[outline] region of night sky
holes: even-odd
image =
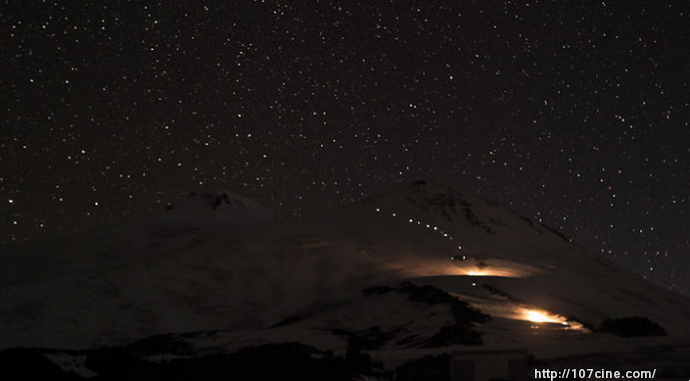
[[[445,183],[461,191],[492,199],[562,230],[580,244],[679,292],[690,293],[690,4],[684,2],[504,1],[295,1],[142,2],[4,1],[1,6],[0,242],[24,241],[80,231],[159,211],[196,189],[226,189],[255,199],[286,216],[306,215],[395,187],[398,182],[424,179]]]

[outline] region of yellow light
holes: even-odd
[[[553,323],[564,323],[563,319],[559,319],[556,317],[549,316],[545,313],[534,310],[527,310],[525,313],[526,320],[537,323],[542,323],[546,322]]]

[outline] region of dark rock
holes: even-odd
[[[664,328],[645,317],[634,316],[632,317],[628,317],[604,320],[595,331],[602,333],[608,333],[624,337],[634,337],[657,336],[666,336],[667,334]]]

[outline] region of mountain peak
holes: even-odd
[[[254,200],[226,191],[210,191],[195,191],[189,194],[186,198],[167,206],[167,211],[164,215],[164,220],[178,222],[209,222],[232,223],[258,223],[274,221],[279,217],[273,212]]]

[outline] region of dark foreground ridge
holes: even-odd
[[[106,348],[88,351],[64,351],[45,349],[13,349],[0,351],[0,377],[4,380],[83,380],[84,372],[88,372],[90,381],[113,380],[232,380],[236,381],[275,380],[294,381],[309,380],[322,380],[345,381],[363,375],[374,376],[385,379],[391,376],[390,372],[386,373],[366,355],[333,356],[332,352],[323,352],[298,343],[281,343],[242,349],[232,354],[214,354],[198,356],[171,356],[167,359],[154,359],[141,350],[141,344],[123,348]],[[46,356],[57,356],[66,359],[64,364],[58,365]]]

